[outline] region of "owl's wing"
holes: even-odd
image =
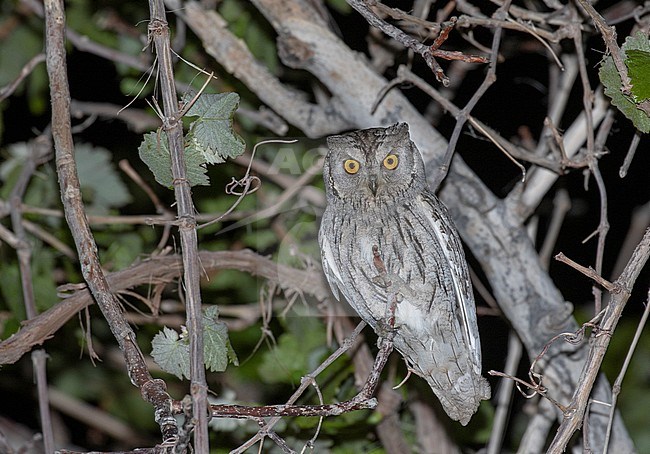
[[[468,269],[460,239],[446,208],[432,192],[424,191],[421,196],[423,201],[428,209],[423,210],[430,224],[433,233],[439,244],[451,274],[456,305],[454,311],[459,322],[465,343],[470,350],[470,354],[474,364],[480,375],[481,361],[480,341],[478,335],[475,304],[471,286],[471,282]]]
[[[319,239],[323,270],[335,299],[340,300],[339,290],[344,288],[340,271],[337,262],[334,258],[334,253],[332,249],[331,244],[327,237],[327,234],[321,224],[321,228],[319,232]],[[322,219],[322,223],[327,222],[327,213],[326,212]]]

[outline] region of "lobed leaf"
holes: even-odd
[[[203,312],[204,360],[205,365],[210,371],[221,372],[225,370],[229,361],[238,366],[238,359],[229,341],[227,327],[223,322],[218,319],[218,306],[214,305],[209,307]],[[175,375],[179,378],[190,378],[190,351],[188,339],[182,337],[172,329],[163,326],[163,330],[156,334],[152,342],[152,356],[155,362],[165,371]]]
[[[207,308],[204,312],[203,318],[204,326],[204,361],[206,366],[210,371],[221,372],[225,370],[229,361],[238,366],[238,360],[230,343],[226,324],[218,319],[218,306],[214,305]]]
[[[204,93],[199,96],[186,115],[190,117],[200,117],[190,124],[188,138],[192,148],[201,154],[207,163],[212,164],[223,163],[225,159],[240,156],[245,150],[245,144],[242,138],[232,128],[233,116],[239,104],[239,95],[235,93],[209,94]],[[194,94],[190,92],[184,96],[183,101],[187,103],[193,98]]]
[[[638,103],[650,98],[650,52],[635,49],[631,49],[626,52],[627,57],[626,64],[628,68],[628,74],[631,80],[632,86],[632,95],[634,96],[634,100]]]
[[[166,135],[158,132],[152,132],[144,135],[143,141],[138,149],[140,158],[149,168],[154,175],[157,182],[163,186],[170,188],[173,186],[173,179],[171,169],[171,156]],[[209,180],[205,166],[205,161],[200,151],[190,145],[185,148],[185,156],[186,174],[191,186],[202,185],[209,185]]]
[[[175,330],[165,327],[164,326],[162,331],[155,335],[152,341],[152,356],[154,360],[163,370],[176,376],[180,379],[190,376],[190,357],[189,344],[186,339],[181,339],[179,335]]]
[[[119,176],[112,162],[112,154],[109,150],[87,144],[82,144],[75,147],[75,159],[81,187],[84,199],[88,204],[88,211],[94,213],[105,213],[111,208],[121,207],[131,202],[132,199],[127,187]]]

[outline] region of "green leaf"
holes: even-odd
[[[144,240],[141,234],[133,232],[124,232],[118,233],[110,232],[108,236],[110,239],[105,254],[103,254],[103,262],[111,264],[111,270],[122,270],[133,264],[137,257],[143,252],[144,246]]]
[[[20,272],[16,263],[3,263],[3,267],[0,267],[0,293],[6,303],[7,307],[15,318],[19,320],[24,320],[26,316],[23,302],[22,289],[20,283]]]
[[[632,93],[637,103],[650,98],[650,52],[635,49],[631,49],[626,52],[627,57],[626,64],[628,68],[628,74],[631,80],[632,86]]]
[[[321,321],[317,318],[305,316],[291,316],[287,318],[288,331],[281,335],[276,347],[265,353],[259,371],[262,378],[266,383],[294,383],[299,382],[302,376],[314,369],[320,364],[327,350],[325,329]]]
[[[173,179],[171,169],[171,157],[167,140],[166,134],[156,132],[152,132],[144,135],[143,141],[138,149],[140,158],[147,165],[154,175],[157,182],[163,186],[171,188],[173,184]],[[202,155],[194,147],[187,147],[185,150],[185,160],[187,176],[191,186],[202,185],[209,185],[209,179],[206,174],[205,161]]]
[[[203,311],[204,362],[207,368],[212,371],[221,372],[225,370],[229,361],[238,366],[238,359],[230,343],[226,325],[218,319],[218,307],[214,304]],[[157,333],[152,342],[152,356],[155,362],[165,371],[175,375],[181,379],[184,377],[189,378],[190,374],[190,358],[189,341],[187,336],[181,336],[173,329],[163,327],[163,331]]]
[[[218,319],[218,306],[214,305],[208,307],[204,312],[203,318],[204,328],[204,361],[207,368],[212,371],[221,372],[225,370],[229,361],[238,366],[238,359],[229,341],[227,327],[223,322]]]
[[[27,24],[16,20],[17,24],[8,29],[12,31],[3,35],[2,42],[2,53],[0,53],[0,86],[5,86],[19,76],[24,65],[35,55],[43,51],[42,35],[39,29],[31,26],[28,20]],[[17,94],[21,94],[24,88],[24,84],[20,84],[17,88]],[[3,15],[3,19],[7,20],[8,16]],[[44,62],[39,65],[44,66]]]
[[[189,343],[187,339],[181,338],[175,330],[165,327],[164,326],[162,331],[155,335],[152,341],[152,356],[154,360],[163,370],[177,376],[180,380],[184,376],[189,378],[190,374],[190,358]]]
[[[245,150],[245,144],[242,138],[234,131],[232,126],[233,116],[239,104],[239,95],[235,93],[209,94],[203,93],[199,97],[186,114],[190,117],[200,117],[190,124],[188,138],[190,145],[202,154],[208,164],[222,163],[225,159],[240,156]],[[194,92],[188,92],[182,99],[187,104],[194,96]]]
[[[126,185],[121,180],[112,163],[112,154],[108,150],[86,144],[82,144],[75,147],[75,159],[81,187],[85,201],[89,203],[88,211],[92,213],[105,213],[111,208],[121,207],[132,201]]]
[[[632,96],[627,96],[621,92],[622,81],[611,56],[607,56],[602,62],[599,71],[599,77],[604,87],[604,93],[611,98],[612,104],[618,108],[634,125],[638,130],[644,133],[650,132],[650,117],[644,109],[644,102],[636,103]],[[650,43],[643,33],[639,32],[637,34],[627,37],[625,42],[622,47],[623,52],[627,55],[629,51],[637,51],[650,52]],[[648,74],[644,75],[636,83],[641,85],[641,94],[645,91]],[[640,68],[640,72],[647,73],[647,68]],[[639,79],[639,74],[636,74],[636,78]],[[636,61],[631,65],[636,66]]]

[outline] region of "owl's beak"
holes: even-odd
[[[378,180],[377,175],[370,175],[369,178],[369,187],[374,197],[375,196],[376,196],[378,185]]]

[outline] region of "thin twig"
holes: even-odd
[[[554,258],[559,261],[568,265],[590,278],[599,284],[604,288],[611,292],[615,290],[616,288],[615,284],[608,281],[598,274],[594,269],[585,267],[566,257],[563,253],[558,253]]]
[[[470,124],[483,134],[512,161],[514,162],[514,158],[529,162],[558,173],[562,170],[557,161],[551,160],[529,152],[513,144],[487,125],[469,114],[467,118]],[[461,109],[442,95],[442,93],[430,85],[424,80],[415,74],[405,66],[401,65],[398,69],[397,73],[397,77],[384,87],[377,96],[374,106],[375,109],[389,90],[398,85],[405,83],[414,85],[424,92],[442,106],[442,108],[456,118],[460,115]],[[521,170],[521,164],[517,164]]]
[[[619,177],[624,179],[627,174],[629,168],[633,160],[642,135],[640,131],[636,130],[629,147],[627,152],[623,163],[619,170]]]
[[[150,57],[145,55],[138,57],[124,53],[109,47],[90,40],[87,35],[82,35],[69,28],[65,29],[66,36],[77,49],[99,56],[107,60],[126,65],[144,72],[150,69],[151,64]],[[43,8],[42,3],[37,0],[19,0],[40,17],[44,17]]]
[[[436,76],[437,80],[445,86],[449,86],[449,80],[435,59],[435,57],[451,60],[460,60],[472,63],[486,63],[485,57],[466,55],[460,52],[456,52],[440,50],[439,47],[446,39],[450,30],[455,26],[456,18],[454,18],[447,24],[443,24],[439,35],[436,39],[433,44],[429,46],[408,35],[398,28],[388,23],[379,17],[372,11],[371,6],[376,3],[372,0],[346,0],[356,11],[360,13],[369,24],[379,29],[386,34],[399,42],[406,47],[421,55]]]
[[[23,218],[22,222],[25,230],[49,245],[67,257],[76,262],[77,258],[75,251],[54,235],[45,230],[38,225]]]
[[[596,255],[595,271],[598,275],[602,275],[602,270],[606,237],[610,228],[608,220],[608,205],[606,189],[604,181],[598,165],[598,157],[604,148],[606,139],[614,122],[614,114],[612,109],[606,115],[600,127],[598,135],[595,140],[593,153],[588,157],[589,168],[596,182],[599,194],[600,204],[600,212],[598,230],[598,241]],[[595,301],[594,308],[594,312],[599,313],[602,306],[602,292],[599,287],[593,286],[592,291]]]
[[[34,319],[38,314],[35,298],[32,268],[32,249],[30,244],[27,240],[26,230],[23,223],[23,214],[20,209],[21,203],[31,179],[44,155],[50,154],[51,142],[48,137],[34,140],[30,155],[24,164],[20,174],[9,196],[12,226],[19,243],[16,249],[18,260],[23,301],[28,319]],[[47,374],[46,363],[47,355],[43,349],[37,349],[32,354],[32,361],[37,390],[39,409],[45,452],[54,452],[54,437],[47,386]]]
[[[624,61],[623,54],[617,42],[617,38],[616,27],[608,25],[603,17],[599,14],[588,0],[578,0],[578,3],[593,20],[596,27],[601,34],[618,72],[621,77],[622,85],[621,91],[625,94],[631,93],[631,83],[626,66]]]
[[[339,347],[339,348],[334,352],[311,373],[301,379],[301,384],[284,405],[287,407],[293,406],[296,401],[305,391],[310,385],[315,378],[317,376],[339,357],[343,354],[353,345],[356,338],[364,327],[366,326],[365,322],[360,322],[352,333]],[[241,453],[261,440],[264,436],[264,432],[270,430],[281,418],[277,414],[267,422],[258,433],[235,450],[231,451],[232,454]],[[364,395],[360,400],[361,392],[354,398],[362,401],[367,400]]]
[[[552,252],[557,241],[562,224],[567,213],[571,207],[571,201],[567,191],[561,187],[557,192],[553,201],[554,207],[550,223],[542,246],[540,249],[539,257],[545,268],[548,269]]]
[[[287,187],[272,205],[257,212],[251,216],[245,218],[219,231],[219,235],[227,232],[244,226],[260,220],[272,217],[279,213],[286,203],[296,195],[317,175],[322,171],[323,156],[321,157],[298,178],[293,183],[291,186]]]
[[[244,197],[257,191],[261,184],[261,180],[256,176],[250,174],[256,151],[259,146],[270,143],[294,143],[298,140],[269,139],[258,143],[253,147],[245,174],[241,179],[237,180],[233,179],[226,187],[226,194],[238,195],[238,198],[225,213],[197,227],[197,230],[215,224],[231,213],[237,207]],[[259,212],[254,216],[260,216]]]
[[[94,429],[111,436],[125,444],[133,444],[142,443],[146,438],[133,427],[107,411],[85,402],[77,398],[70,396],[64,392],[54,387],[50,387],[48,390],[51,397],[52,407],[62,414],[66,415],[75,419]]]
[[[40,53],[33,57],[24,65],[16,79],[4,87],[0,88],[0,102],[6,99],[13,94],[19,85],[34,69],[37,65],[45,61],[46,58],[44,53]]]
[[[435,191],[446,176],[459,138],[462,130],[471,112],[478,102],[488,89],[496,80],[496,71],[501,40],[502,32],[502,27],[497,27],[494,33],[492,42],[489,66],[486,76],[481,84],[464,107],[460,111],[456,117],[456,123],[448,144],[444,159],[439,167],[437,174],[432,178],[431,189]],[[511,0],[506,0],[503,5],[494,12],[493,17],[499,20],[503,20],[507,15]],[[525,170],[522,177],[525,178]]]
[[[507,421],[511,406],[514,381],[510,380],[502,380],[500,386],[497,399],[497,407],[488,444],[486,450],[487,454],[498,454],[501,450],[502,442],[507,426]],[[506,375],[515,376],[522,355],[523,349],[522,344],[515,333],[511,330],[508,340],[508,351],[504,370]]]

